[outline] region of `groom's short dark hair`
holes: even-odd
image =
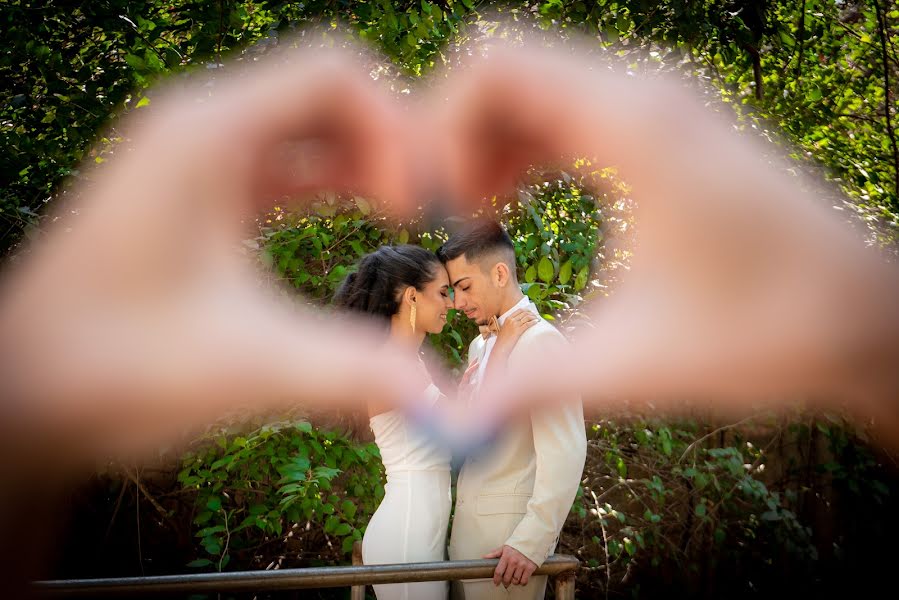
[[[470,263],[492,255],[505,262],[514,276],[516,272],[516,265],[514,245],[512,240],[507,232],[500,224],[492,220],[482,219],[467,223],[450,237],[437,251],[437,255],[442,263],[464,256]]]

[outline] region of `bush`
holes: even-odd
[[[562,538],[562,550],[579,556],[585,563],[577,583],[584,595],[605,593],[653,596],[675,587],[683,597],[735,597],[764,594],[832,592],[831,586],[849,583],[831,566],[851,564],[870,572],[864,564],[877,558],[861,547],[842,547],[861,540],[886,542],[896,531],[896,519],[880,508],[895,491],[885,471],[842,421],[784,422],[758,414],[755,418],[716,429],[691,421],[672,422],[637,417],[622,421],[603,420],[591,425],[585,476]],[[867,508],[864,518],[856,513],[859,505]],[[859,536],[861,522],[869,523],[863,536]],[[822,524],[820,532],[813,529],[812,524]]]
[[[311,558],[336,560],[350,552],[354,542],[361,539],[364,528],[384,494],[384,475],[377,447],[371,443],[356,443],[335,431],[320,431],[303,421],[267,424],[244,435],[233,435],[223,432],[208,436],[195,450],[185,455],[178,480],[185,489],[196,489],[194,526],[205,555],[189,565],[224,570],[235,555],[239,556],[242,567],[265,568],[271,554],[297,556],[302,564]]]

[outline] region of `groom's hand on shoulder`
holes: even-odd
[[[500,558],[499,563],[494,573],[493,582],[497,587],[501,581],[506,589],[511,585],[526,585],[530,577],[538,567],[535,563],[513,547],[504,544],[504,546],[484,556],[484,558]]]

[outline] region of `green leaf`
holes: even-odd
[[[700,490],[704,489],[709,483],[709,477],[706,473],[698,472],[695,477],[694,480],[697,487]]]
[[[535,281],[537,275],[535,265],[530,265],[526,270],[524,277],[525,282],[531,283]]]
[[[211,497],[208,501],[206,505],[207,508],[212,511],[217,511],[221,509],[221,499],[218,497]]]
[[[327,517],[324,524],[323,529],[326,533],[332,534],[340,524],[340,520],[335,516],[331,515],[332,516]]]
[[[208,527],[201,530],[194,535],[198,537],[204,538],[211,535],[218,533],[223,532],[227,529],[222,525],[218,525],[216,526]]]
[[[559,274],[559,284],[566,285],[571,278],[572,274],[572,267],[571,260],[568,260],[561,266]]]
[[[313,472],[313,478],[320,480],[328,480],[332,479],[342,471],[339,469],[327,467],[316,467]]]
[[[213,515],[213,511],[207,511],[209,510],[200,512],[194,520],[194,523],[198,525],[202,525],[209,521]]]
[[[369,202],[360,196],[355,196],[354,200],[360,211],[364,216],[368,216],[371,212],[371,206]]]
[[[351,500],[345,500],[341,505],[341,510],[344,515],[349,519],[354,519],[356,512],[356,506]]]
[[[215,470],[219,469],[223,466],[230,464],[234,460],[235,456],[233,455],[228,455],[216,461],[210,466],[210,470]]]
[[[405,228],[400,231],[398,238],[399,243],[402,244],[407,244],[409,240],[409,233]]]
[[[724,530],[720,528],[716,528],[714,534],[714,538],[715,542],[719,545],[725,541],[726,535]]]
[[[786,47],[791,48],[795,45],[795,42],[791,35],[785,30],[781,29],[779,33],[781,40]]]
[[[543,256],[539,262],[537,268],[537,272],[540,279],[545,283],[549,283],[553,280],[555,273],[553,265],[549,258],[547,256]]]
[[[192,561],[187,564],[188,567],[198,568],[210,566],[214,563],[211,560],[203,558],[204,559],[197,559]]]
[[[135,105],[135,109],[141,108],[150,104],[150,100],[148,97],[144,96],[138,101],[139,102]]]
[[[144,59],[140,57],[133,54],[126,54],[125,59],[126,63],[135,70],[140,71],[144,70],[146,66]]]
[[[696,516],[700,517],[700,518],[704,517],[707,513],[707,509],[705,504],[703,503],[699,503],[701,504],[696,505],[695,509],[694,513],[695,511]]]
[[[345,523],[340,523],[334,530],[334,534],[341,537],[348,535],[352,532],[352,528],[349,524]]]
[[[588,280],[589,274],[589,270],[587,266],[580,268],[575,278],[574,287],[576,291],[583,290],[586,286]]]

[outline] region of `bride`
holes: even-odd
[[[368,407],[370,423],[386,472],[385,496],[369,523],[363,539],[363,561],[366,565],[441,561],[445,559],[446,538],[451,508],[450,453],[410,425],[402,412],[371,402]],[[364,313],[382,320],[388,332],[392,350],[418,354],[427,333],[439,334],[446,323],[447,313],[453,306],[448,275],[435,254],[417,245],[382,246],[360,260],[357,271],[346,278],[334,297],[334,305],[346,310]],[[448,582],[422,582],[418,583],[374,585],[378,600],[445,600],[448,593]],[[510,349],[527,325],[503,327],[499,334],[491,363]],[[422,393],[423,400],[433,405],[442,395],[432,381]],[[419,356],[419,366],[427,381],[431,381]]]

